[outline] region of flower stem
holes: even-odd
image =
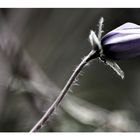
[[[76,78],[80,73],[82,69],[83,69],[86,64],[88,64],[89,61],[95,58],[97,58],[99,53],[97,51],[91,50],[89,54],[86,56],[84,58],[74,71],[71,76],[62,90],[59,95],[50,107],[42,117],[35,125],[30,131],[31,132],[35,132],[37,131],[44,126],[46,122],[53,113],[58,106],[61,102],[65,95],[66,95],[70,88],[73,84]]]

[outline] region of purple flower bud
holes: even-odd
[[[101,43],[103,47],[103,52],[105,56],[111,59],[116,60],[120,60],[132,58],[137,56],[140,55],[140,26],[136,24],[128,22],[113,30],[108,33],[101,39]]]

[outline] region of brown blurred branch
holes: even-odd
[[[96,130],[94,131],[119,131],[123,132],[134,131],[138,131],[139,129],[137,126],[135,121],[130,119],[130,115],[129,112],[121,110],[115,111],[110,111],[102,108],[96,105],[90,103],[84,100],[74,96],[70,95],[68,95],[68,96],[63,102],[61,106],[64,110],[66,112],[76,120],[81,123],[87,125],[94,127],[96,127]]]

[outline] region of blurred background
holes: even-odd
[[[0,9],[0,132],[28,132],[37,122],[56,98],[70,76],[83,57],[88,54],[91,48],[88,38],[89,33],[92,28],[97,34],[98,28],[98,22],[101,17],[104,17],[104,34],[113,29],[127,22],[132,22],[140,25],[140,9],[99,9],[101,8],[85,9],[81,8],[75,9],[50,8],[42,9],[19,9]],[[78,78],[78,82],[79,86],[73,86],[72,91],[64,99],[53,115],[51,117],[44,128],[39,131],[45,132],[116,132],[136,132],[140,131],[140,57],[138,57],[130,60],[117,62],[124,71],[125,73],[124,81],[110,68],[99,61],[98,59],[93,61],[82,73],[83,75]]]

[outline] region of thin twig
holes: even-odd
[[[84,58],[81,62],[77,67],[71,76],[62,90],[59,95],[50,107],[43,116],[35,125],[30,131],[31,132],[35,132],[37,131],[44,126],[46,122],[51,115],[60,103],[64,97],[70,89],[70,88],[73,84],[76,78],[77,78],[81,71],[84,67],[85,65],[89,63],[89,61],[95,58],[99,57],[99,51],[95,49],[91,50],[89,54],[86,56]],[[100,41],[102,33],[102,28],[104,19],[102,17],[99,22],[98,38],[99,42]],[[91,46],[92,44],[93,46],[92,41],[95,41],[95,37],[94,39],[92,38],[90,42],[91,42]]]
[[[86,64],[88,64],[89,61],[97,57],[98,55],[97,51],[92,50],[89,54],[85,57],[84,58],[81,62],[77,67],[67,82],[60,94],[54,102],[43,116],[30,131],[31,132],[35,132],[39,130],[39,129],[43,127],[46,122],[51,115],[60,103],[69,90],[73,83],[76,78],[79,74]]]
[[[30,131],[31,132],[35,132],[37,131],[45,125],[45,123],[57,107],[60,103],[64,97],[70,89],[70,88],[73,84],[75,80],[78,76],[85,65],[88,64],[89,61],[93,59],[98,57],[99,53],[99,52],[95,50],[91,50],[91,52],[85,57],[84,58],[81,62],[77,67],[67,82],[60,94],[56,99],[54,102],[46,112],[43,116]],[[101,18],[99,22],[98,38],[100,40],[102,34],[103,18]]]

